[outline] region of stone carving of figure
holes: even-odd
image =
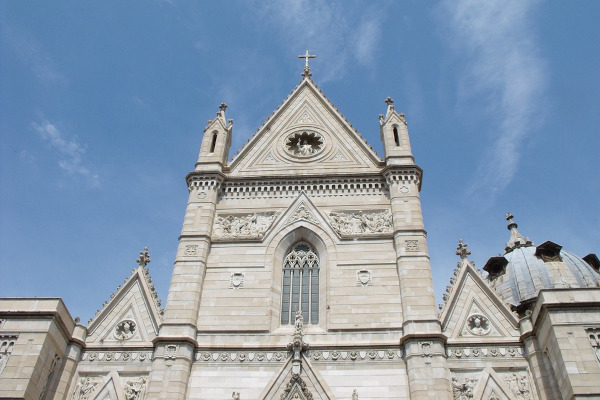
[[[354,389],[352,395],[352,400],[358,400],[358,394],[356,389]]]
[[[140,377],[140,378],[127,381],[125,387],[124,386],[125,398],[128,400],[141,400],[146,387],[146,383],[147,379],[144,377]]]
[[[96,380],[89,377],[81,378],[78,382],[73,392],[72,391],[71,399],[76,400],[88,400],[93,392],[98,383]]]
[[[129,320],[123,320],[116,326],[114,334],[115,337],[120,340],[127,340],[133,337],[135,332],[136,326],[136,322]]]
[[[235,400],[240,400],[240,394],[241,393],[233,391],[235,392],[232,393],[232,399]]]
[[[307,143],[306,140],[302,139],[298,145],[298,154],[302,156],[306,156],[310,155],[314,153],[314,151],[311,144]]]
[[[468,321],[468,327],[471,332],[476,335],[485,335],[489,332],[490,328],[490,324],[488,320],[484,316],[480,315],[472,315]]]
[[[297,331],[299,330],[300,332],[303,328],[303,321],[302,310],[297,310],[295,314],[295,327]]]
[[[519,374],[513,373],[506,378],[506,382],[508,386],[511,391],[518,399],[529,400],[530,398],[529,382],[526,373]]]
[[[387,233],[391,233],[392,227],[391,213],[388,211],[378,212],[363,212],[353,213],[331,212],[329,218],[332,225],[338,232],[344,235],[372,234]]]
[[[456,377],[452,377],[453,392],[453,396],[455,400],[469,400],[473,399],[473,390],[476,383],[478,379],[469,378],[465,378],[464,382],[460,383]]]
[[[236,238],[240,237],[245,238],[261,238],[266,231],[271,225],[275,218],[275,213],[253,213],[255,214],[241,215],[235,215],[221,216],[217,217],[215,224],[216,232],[218,236],[229,238]]]

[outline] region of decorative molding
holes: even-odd
[[[81,361],[96,362],[140,362],[151,361],[153,352],[152,350],[146,351],[103,351],[99,350],[97,351],[87,351],[82,354]]]
[[[277,215],[275,212],[265,212],[261,213],[242,214],[220,215],[215,219],[213,239],[216,241],[231,240],[251,240],[262,239],[267,230],[271,227]]]
[[[91,399],[97,386],[101,383],[101,379],[98,377],[80,377],[70,396],[70,400],[86,400]]]
[[[305,354],[307,358],[314,362],[332,361],[339,362],[381,362],[398,360],[402,359],[403,354],[400,349],[363,348],[341,349],[319,349],[308,349]],[[212,363],[260,363],[283,362],[288,360],[288,354],[284,351],[239,351],[235,350],[227,351],[220,351],[198,350],[195,355],[195,360],[199,362]]]
[[[524,356],[524,350],[520,347],[513,346],[507,347],[446,347],[446,353],[449,358],[455,358],[459,359],[464,358],[479,358],[522,357]]]
[[[372,177],[328,179],[319,178],[294,180],[290,179],[255,180],[235,180],[223,182],[221,195],[223,199],[249,198],[297,198],[302,192],[311,197],[329,197],[342,196],[351,197],[358,196],[384,196],[388,194],[388,189],[385,180],[380,176],[372,176]]]
[[[18,338],[18,335],[0,335],[0,376],[7,364],[13,350],[15,344]]]
[[[205,192],[210,190],[219,191],[224,179],[223,175],[217,174],[212,175],[206,174],[190,173],[187,177],[188,189],[189,191],[196,190],[200,190],[201,192]]]
[[[303,379],[297,374],[293,374],[289,382],[288,382],[284,391],[280,396],[280,400],[313,400],[313,396]]]
[[[364,270],[364,269],[356,272],[357,280],[357,286],[372,286],[372,274],[370,270]]]
[[[123,341],[131,339],[135,334],[137,330],[137,324],[132,319],[126,319],[119,322],[115,327],[113,334],[116,339]]]
[[[145,377],[123,377],[121,378],[124,395],[126,400],[143,400],[146,390],[148,378],[144,376]]]
[[[329,222],[336,232],[342,237],[371,236],[377,236],[388,235],[393,232],[392,217],[390,210],[379,210],[368,212],[361,211],[353,212],[335,212],[333,211],[329,213]]]
[[[600,361],[600,327],[592,327],[586,329],[586,334],[589,339],[590,343],[598,361],[599,363]]]
[[[232,289],[240,289],[244,287],[244,283],[245,277],[244,273],[239,272],[235,272],[231,274],[229,288]]]

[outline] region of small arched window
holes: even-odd
[[[281,319],[281,325],[294,324],[296,311],[302,310],[303,321],[307,324],[317,324],[319,316],[319,258],[317,254],[311,246],[303,241],[294,245],[285,257],[283,265],[283,285]]]
[[[396,126],[394,126],[393,129],[393,133],[394,137],[395,145],[398,146],[400,145],[399,138],[398,130]]]
[[[211,145],[210,148],[210,153],[213,153],[215,149],[217,138],[217,132],[213,132]]]

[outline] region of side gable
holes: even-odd
[[[440,318],[443,333],[449,338],[449,342],[473,341],[475,338],[478,342],[485,341],[492,341],[513,340],[520,336],[517,319],[499,297],[487,284],[481,275],[467,259],[460,262],[455,273],[456,279],[453,287]]]
[[[145,266],[140,266],[132,271],[132,275],[126,279],[124,284],[119,287],[116,294],[111,295],[111,300],[106,303],[104,307],[89,324],[86,343],[97,345],[137,345],[150,343],[158,335],[158,331],[161,321],[162,310],[160,310],[148,270]]]
[[[322,173],[340,174],[355,173],[377,173],[383,164],[378,156],[323,94],[310,79],[305,78],[284,102],[263,125],[230,163],[230,177],[250,177],[304,175],[313,174],[316,167]]]

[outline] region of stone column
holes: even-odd
[[[394,242],[401,295],[403,318],[403,334],[402,341],[404,345],[411,399],[429,399],[431,393],[435,393],[437,399],[451,399],[449,373],[446,366],[445,339],[441,332],[441,328],[436,309],[433,285],[419,195],[422,172],[418,165],[385,167],[384,174],[389,188],[393,220]]]
[[[163,322],[158,337],[154,340],[156,345],[152,372],[149,381],[147,398],[156,399],[185,399],[189,376],[196,346],[197,321],[204,278],[206,271],[207,257],[210,249],[212,231],[218,194],[223,178],[221,174],[213,173],[191,172],[187,178],[190,193],[177,253]]]

